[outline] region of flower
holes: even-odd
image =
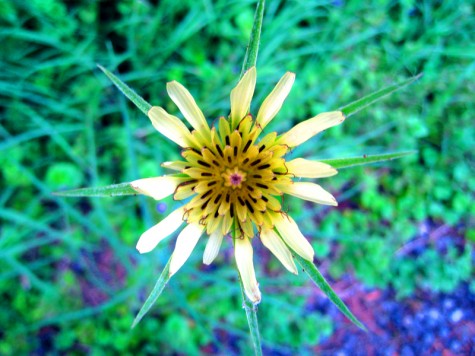
[[[224,237],[233,231],[236,263],[248,298],[256,304],[262,299],[254,272],[252,240],[256,235],[290,272],[297,274],[297,269],[293,260],[291,249],[306,260],[312,261],[314,256],[313,248],[303,235],[294,220],[282,211],[281,196],[288,194],[316,203],[336,206],[337,202],[333,196],[315,183],[294,181],[294,178],[321,178],[335,175],[337,171],[325,163],[298,158],[287,161],[285,155],[293,148],[305,142],[318,133],[330,127],[340,124],[345,118],[341,111],[323,113],[300,123],[282,135],[272,132],[265,135],[259,140],[261,133],[279,111],[295,80],[295,75],[289,71],[284,75],[264,101],[254,120],[249,111],[256,81],[256,68],[251,67],[231,92],[231,112],[228,118],[220,117],[215,127],[210,128],[204,115],[187,89],[174,80],[166,85],[170,97],[178,107],[186,120],[192,126],[193,132],[178,118],[167,113],[163,108],[154,106],[149,110],[148,115],[154,127],[162,134],[183,148],[182,153],[183,160],[163,163],[163,167],[181,173],[137,180],[130,184],[136,191],[159,200],[171,195],[176,200],[191,199],[154,226],[142,234],[136,248],[142,253],[151,251],[160,241],[178,230],[183,223],[188,224],[178,235],[169,270],[170,277],[185,263],[201,236],[206,233],[208,238],[203,258],[204,264],[210,264],[216,257]]]

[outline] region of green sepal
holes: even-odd
[[[303,269],[308,275],[311,279],[325,294],[336,307],[352,322],[358,327],[363,330],[366,331],[365,327],[352,313],[349,309],[333,290],[326,280],[314,264],[314,263],[303,258],[294,252],[294,257]]]
[[[105,68],[98,64],[97,63],[98,68],[102,70],[105,74],[121,92],[141,110],[144,114],[148,116],[148,112],[152,106],[140,96],[131,88],[112,73]]]
[[[156,301],[163,291],[171,276],[170,277],[169,271],[170,265],[172,258],[173,254],[169,259],[161,274],[156,283],[152,291],[138,313],[133,322],[131,328],[133,328],[137,325],[150,309]]]
[[[260,42],[260,36],[262,27],[263,17],[265,5],[265,0],[259,0],[257,5],[250,37],[243,63],[242,69],[240,77],[242,77],[247,70],[254,66],[256,66],[259,48]]]
[[[131,183],[126,183],[122,183],[116,184],[100,187],[91,187],[69,190],[54,192],[53,194],[58,196],[75,197],[107,197],[116,196],[135,195],[140,194],[132,188]]]
[[[363,165],[391,160],[401,158],[413,154],[417,153],[417,151],[402,151],[404,152],[399,152],[383,154],[375,155],[365,155],[361,157],[344,158],[328,159],[318,160],[321,162],[331,165],[333,168],[338,169],[346,168],[354,166]]]
[[[368,95],[349,104],[345,106],[340,109],[347,118],[368,106],[372,104],[386,96],[412,83],[418,79],[422,77],[422,73],[419,74],[404,81],[396,84],[391,85],[385,88],[373,93]]]

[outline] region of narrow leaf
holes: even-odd
[[[168,282],[170,278],[169,274],[169,270],[170,264],[172,257],[170,257],[160,276],[155,285],[152,291],[135,318],[131,327],[134,328],[141,320],[150,309],[156,301],[161,294],[164,288]]]
[[[140,96],[136,92],[123,82],[117,77],[105,68],[98,64],[98,66],[120,91],[130,100],[146,115],[152,106]]]
[[[260,37],[262,25],[264,11],[265,5],[265,0],[259,0],[256,9],[253,25],[249,42],[247,48],[243,63],[242,69],[240,78],[242,77],[247,70],[252,67],[256,65],[258,53],[260,42]]]
[[[345,106],[340,109],[346,117],[348,117],[388,95],[412,83],[418,79],[422,77],[423,73],[417,75],[397,84],[392,85],[373,93],[366,96]]]
[[[309,276],[312,280],[327,296],[334,305],[351,321],[362,330],[366,331],[365,326],[355,317],[344,303],[333,290],[314,264],[307,260],[294,253],[294,257],[304,270]]]
[[[405,151],[399,152],[385,154],[373,155],[365,155],[361,157],[344,158],[330,159],[325,159],[319,161],[330,165],[336,169],[346,168],[354,166],[363,165],[396,159],[413,154],[417,153],[417,151]]]
[[[130,183],[122,183],[100,187],[91,187],[55,192],[53,194],[58,196],[75,197],[108,197],[113,196],[136,195],[140,193],[133,189]]]

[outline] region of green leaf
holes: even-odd
[[[419,74],[404,81],[400,83],[392,85],[371,94],[364,97],[345,106],[340,109],[346,117],[348,117],[354,114],[377,101],[390,94],[412,83],[418,79],[422,77],[422,73]]]
[[[247,70],[252,67],[256,65],[258,53],[260,42],[260,37],[262,26],[263,17],[265,5],[265,0],[259,0],[257,5],[250,37],[243,63],[242,69],[240,78],[242,77]]]
[[[355,317],[344,303],[333,290],[326,280],[313,263],[303,258],[294,252],[294,257],[304,270],[309,276],[316,285],[325,293],[332,303],[351,321],[362,330],[366,331],[365,326]]]
[[[105,68],[98,64],[97,65],[106,75],[120,91],[140,109],[144,114],[148,116],[148,112],[152,106],[140,96],[132,89],[123,82],[117,77]]]
[[[75,197],[104,197],[117,196],[132,195],[136,195],[139,193],[133,189],[130,183],[120,183],[118,184],[111,185],[100,187],[92,187],[84,188],[62,191],[54,192],[53,194],[58,196]]]
[[[385,154],[375,155],[365,155],[361,157],[343,158],[329,159],[325,159],[319,161],[330,165],[336,169],[346,168],[354,166],[363,165],[396,159],[413,154],[417,153],[417,151],[405,151],[399,152]]]
[[[171,264],[172,255],[168,261],[161,274],[154,287],[152,291],[135,318],[132,324],[131,328],[134,328],[141,320],[150,309],[156,301],[161,294],[164,288],[168,282],[170,278],[169,272],[170,262]]]

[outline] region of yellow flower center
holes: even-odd
[[[231,187],[232,189],[241,188],[244,181],[246,181],[246,173],[241,171],[238,167],[234,167],[233,171],[230,169],[226,169],[226,172],[221,174],[221,176],[225,179],[224,184],[227,187]]]
[[[259,229],[263,226],[273,228],[273,212],[281,212],[280,199],[275,197],[283,195],[278,185],[291,183],[283,157],[288,150],[288,146],[276,144],[276,133],[269,133],[257,143],[257,138],[261,130],[253,124],[252,118],[248,115],[233,131],[228,120],[220,118],[217,128],[211,129],[211,140],[206,140],[197,132],[192,133],[202,149],[191,148],[184,150],[182,154],[186,161],[186,165],[182,172],[191,178],[178,187],[174,195],[175,200],[180,200],[196,195],[185,207],[187,212],[186,219],[188,223],[198,222],[206,226],[208,235],[212,233],[219,228],[223,235],[229,232],[233,222],[237,223],[235,227],[241,235],[253,237],[255,233],[253,223]]]

